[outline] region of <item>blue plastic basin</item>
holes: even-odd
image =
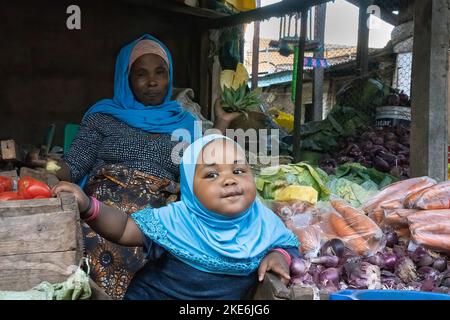
[[[334,293],[329,296],[329,300],[450,300],[450,295],[446,294],[412,291],[390,290],[345,290]]]

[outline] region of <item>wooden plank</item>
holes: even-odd
[[[323,96],[324,92],[323,88],[324,78],[324,68],[315,68],[313,75],[313,105],[314,121],[319,121],[323,120]],[[322,4],[322,5],[315,7],[315,15],[314,40],[318,40],[322,49],[314,53],[314,57],[320,59],[324,59],[324,43],[325,33],[326,11],[326,4]]]
[[[77,225],[79,225],[79,214],[76,212],[62,212],[60,213],[47,213],[24,216],[0,218],[0,257],[20,254],[37,253],[48,253],[58,251],[71,251],[76,250],[79,246],[77,235]]]
[[[207,21],[205,26],[206,28],[215,29],[228,27],[241,24],[249,23],[255,21],[259,21],[272,18],[273,17],[278,17],[290,13],[303,11],[320,4],[328,2],[332,0],[305,0],[301,1],[295,0],[284,0],[284,1],[270,5],[225,17],[217,18]]]
[[[370,16],[367,12],[367,7],[373,4],[373,0],[360,0],[359,11],[358,36],[357,53],[357,57],[356,59],[358,67],[359,74],[363,76],[367,74],[369,70],[369,34],[368,21]]]
[[[4,160],[10,160],[21,161],[22,157],[19,146],[14,140],[3,140],[0,142],[1,154],[1,158]]]
[[[422,0],[415,1],[413,57],[411,107],[412,114],[411,137],[411,173],[412,177],[423,176],[429,176],[440,181],[447,181],[447,153],[448,143],[447,139],[448,75],[446,67],[448,66],[449,32],[447,24],[442,22],[448,21],[448,4],[446,0]]]
[[[258,86],[259,66],[260,34],[260,21],[255,21],[254,24],[254,33],[253,37],[252,54],[252,61],[251,86],[252,90],[255,90]],[[257,0],[256,4],[258,8],[261,6],[261,1]]]
[[[60,198],[51,198],[47,199],[22,200],[4,201],[0,201],[0,218],[12,217],[17,216],[24,216],[37,214],[42,213],[48,213],[64,211],[63,210]]]
[[[29,290],[43,281],[47,281],[51,283],[57,283],[65,281],[70,274],[68,267],[79,264],[79,259],[76,251],[64,251],[60,252],[27,254],[23,254],[7,256],[1,256],[0,261],[0,290],[24,291]]]
[[[13,178],[18,178],[17,171],[15,170],[12,170],[8,171],[0,171],[0,176],[8,177]]]
[[[306,40],[307,27],[308,11],[304,10],[301,14],[301,32],[299,42],[298,66],[297,69],[296,94],[295,101],[294,124],[294,133],[293,144],[294,162],[300,162],[301,152],[301,122],[303,95],[304,72],[303,59],[304,61]]]

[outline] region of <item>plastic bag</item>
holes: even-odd
[[[418,212],[420,210],[412,209],[385,209],[384,211],[384,215],[383,226],[389,226],[393,228],[396,230],[409,227],[408,218],[408,216],[412,215]]]
[[[448,221],[442,222],[435,222],[437,223],[422,225],[424,224],[414,224],[410,225],[411,235],[412,239],[416,244],[421,245],[430,249],[443,252],[450,253],[450,221],[446,220]]]
[[[321,227],[329,239],[336,238],[341,239],[349,249],[360,255],[367,256],[372,255],[384,248],[383,233],[379,226],[370,218],[365,215],[364,212],[354,208],[341,200],[330,200],[334,210],[329,212],[330,213],[324,215],[321,223]]]
[[[384,209],[402,209],[404,200],[410,195],[432,186],[437,183],[435,180],[428,177],[420,177],[397,182],[386,187],[373,197],[369,199],[363,207],[363,209],[373,220],[379,224],[381,224],[384,218]]]
[[[292,230],[297,237],[301,243],[300,250],[306,258],[310,258],[317,257],[319,253],[321,247],[325,239],[325,236],[322,231],[321,227],[317,224],[313,224],[305,227],[295,228]]]
[[[446,209],[450,209],[450,181],[445,181],[410,195],[405,199],[404,204],[406,208],[411,208],[429,210]]]
[[[284,222],[291,221],[294,216],[299,214],[303,214],[309,212],[313,214],[315,210],[314,206],[307,202],[301,201],[264,201],[264,204],[278,215]]]
[[[414,224],[428,225],[437,223],[445,221],[448,221],[450,224],[450,209],[445,209],[447,210],[417,210],[416,213],[407,216],[408,223],[411,225]]]

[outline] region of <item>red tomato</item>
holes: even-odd
[[[22,200],[24,199],[20,194],[19,196],[18,192],[7,191],[5,192],[0,193],[0,201],[18,200]]]
[[[12,191],[13,184],[13,180],[12,179],[8,177],[0,176],[0,192],[8,191]]]
[[[30,177],[19,178],[18,187],[18,191],[19,195],[20,195],[26,199],[33,199],[37,197],[48,198],[52,197],[51,189],[44,183],[40,181]]]

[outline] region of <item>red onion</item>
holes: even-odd
[[[397,261],[397,257],[395,254],[391,253],[387,253],[385,254],[384,255],[384,268],[388,270],[394,271]]]
[[[310,266],[310,262],[301,258],[294,258],[292,261],[290,268],[290,272],[293,277],[298,277],[302,276],[307,273]]]
[[[408,257],[405,256],[398,259],[395,271],[395,273],[400,279],[406,283],[412,282],[417,280],[416,268],[413,261]]]
[[[320,255],[332,255],[336,256],[340,258],[344,255],[345,251],[345,245],[342,240],[338,239],[332,239],[328,241],[321,247],[320,251]]]
[[[337,256],[331,255],[326,255],[320,257],[311,259],[311,262],[315,264],[320,264],[326,267],[327,268],[333,268],[337,266],[339,262],[339,258]]]
[[[447,261],[443,258],[437,258],[432,265],[434,269],[438,270],[440,272],[444,272],[447,268]]]
[[[333,292],[338,291],[339,288],[340,274],[339,270],[335,268],[328,268],[321,272],[319,276],[319,286],[321,289],[325,289],[328,291]]]
[[[427,279],[430,278],[435,280],[437,279],[439,275],[439,271],[433,268],[428,266],[423,266],[425,267],[420,267],[417,271],[417,272],[423,279]]]
[[[385,233],[386,242],[386,246],[393,249],[394,245],[398,244],[398,238],[397,234],[393,231],[391,232],[389,232]]]
[[[350,263],[345,265],[345,269],[347,276],[347,280],[350,287],[357,289],[381,289],[381,275],[379,267],[366,262],[359,263]]]

